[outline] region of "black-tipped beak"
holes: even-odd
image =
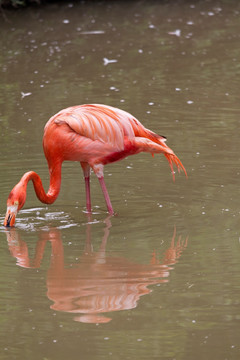
[[[10,227],[12,217],[9,213],[5,220],[4,225],[4,226],[9,227]]]
[[[17,210],[18,206],[16,205],[12,205],[14,206],[9,206],[7,207],[7,211],[5,216],[4,225],[6,227],[10,227],[14,226],[17,213]]]

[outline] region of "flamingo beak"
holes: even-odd
[[[7,209],[4,222],[4,226],[6,227],[10,227],[14,226],[17,213],[18,209],[18,204],[16,204],[14,205],[8,206]]]

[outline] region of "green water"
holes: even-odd
[[[81,168],[78,163],[64,163],[62,189],[56,202],[48,207],[37,200],[32,185],[29,185],[26,204],[18,216],[15,229],[8,231],[0,226],[0,325],[0,358],[48,360],[74,359],[193,359],[234,360],[240,357],[239,333],[240,258],[239,227],[239,139],[240,7],[238,1],[214,1],[180,1],[90,2],[53,4],[16,11],[4,11],[0,25],[0,188],[0,222],[4,219],[7,195],[25,171],[34,170],[40,175],[46,189],[49,179],[47,166],[42,149],[42,137],[44,125],[50,117],[64,107],[86,103],[102,103],[121,108],[133,114],[147,127],[168,138],[168,144],[180,158],[188,172],[188,180],[181,173],[173,183],[168,164],[163,156],[137,155],[105,167],[105,179],[116,216],[108,217],[104,200],[97,180],[93,175],[91,180],[93,212],[91,219],[86,216],[84,185]]]

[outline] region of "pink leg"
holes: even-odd
[[[91,213],[91,203],[90,188],[90,177],[88,176],[86,177],[85,178],[85,183],[86,199],[86,204],[87,212]]]
[[[109,214],[112,215],[114,214],[113,208],[111,203],[109,195],[105,184],[104,177],[102,176],[100,177],[98,177],[99,182],[102,190],[103,192],[107,207]]]
[[[87,212],[91,213],[91,204],[90,187],[90,168],[88,164],[86,163],[81,163],[81,164],[83,170],[85,182],[86,201],[86,204]]]

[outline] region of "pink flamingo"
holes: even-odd
[[[48,164],[50,179],[50,184],[47,194],[44,190],[41,179],[37,173],[30,171],[24,174],[19,182],[12,190],[9,195],[7,202],[7,210],[4,222],[4,226],[14,226],[17,213],[24,205],[26,198],[26,191],[28,182],[32,180],[37,197],[42,202],[48,204],[52,204],[56,199],[59,193],[61,184],[61,169],[63,161],[67,160],[80,162],[84,173],[86,194],[86,207],[88,212],[91,212],[90,186],[90,169],[91,167],[98,178],[104,195],[109,214],[113,215],[114,213],[108,192],[104,181],[103,172],[104,165],[123,159],[127,156],[136,154],[141,152],[158,153],[163,153],[169,162],[173,174],[173,163],[177,166],[178,171],[183,170],[187,176],[186,171],[180,160],[169,147],[165,144],[166,138],[157,134],[146,128],[132,115],[127,112],[107,105],[91,104],[74,106],[62,110],[49,119],[44,129],[43,142],[43,148]]]

